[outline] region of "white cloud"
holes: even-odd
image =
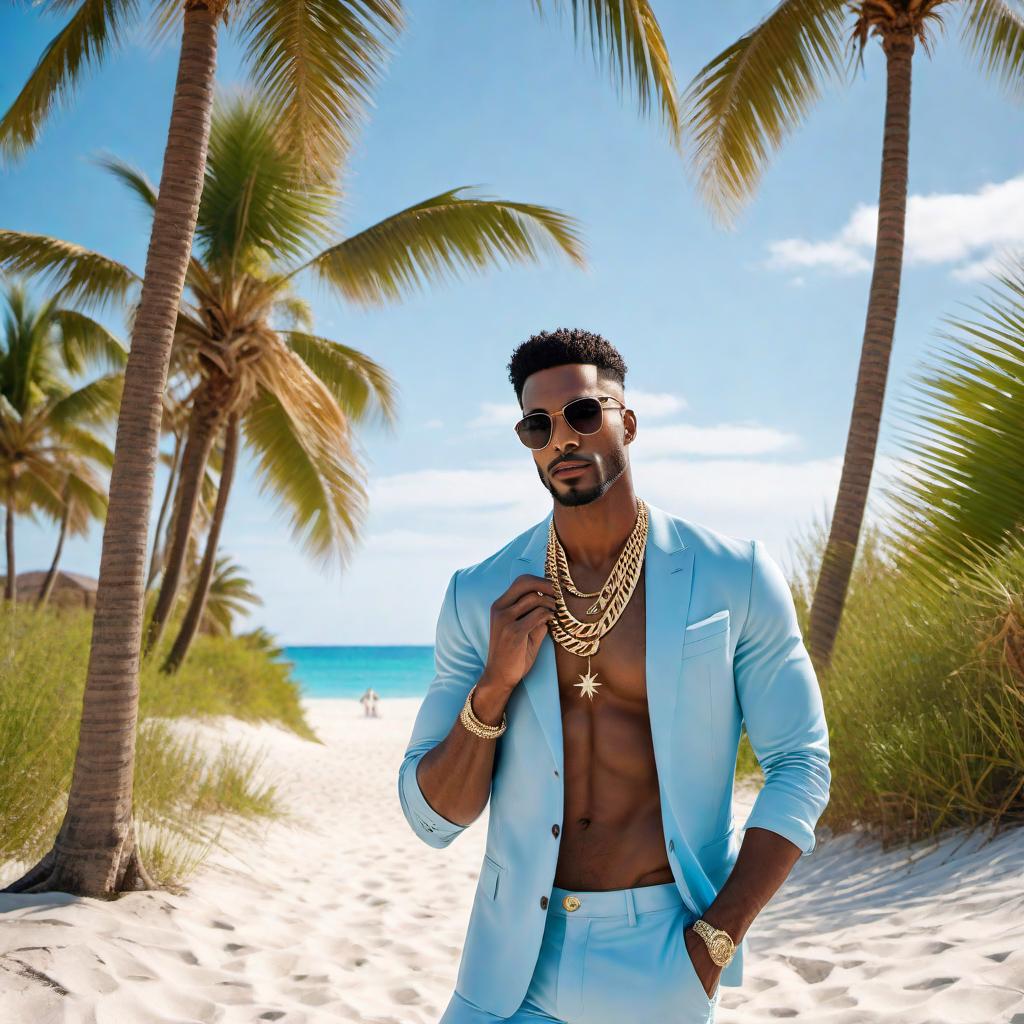
[[[773,428],[750,424],[722,424],[706,427],[689,424],[672,424],[644,428],[642,422],[638,428],[637,438],[631,447],[631,458],[645,460],[669,455],[744,456],[763,454],[793,447],[798,443],[799,437]]]
[[[1024,179],[1024,175],[999,183],[985,184],[973,193],[935,193],[927,195],[912,195],[908,198],[904,261],[907,266],[953,264],[950,273],[959,280],[975,280],[985,275],[991,267],[990,259],[1024,244]],[[827,268],[845,274],[870,270],[877,227],[877,205],[860,204],[852,212],[847,222],[833,238],[824,240],[790,238],[769,243],[770,256],[765,265],[770,268]]]
[[[517,403],[509,403],[481,402],[479,414],[467,424],[469,428],[490,428],[507,427],[516,423],[522,414]]]
[[[487,557],[548,513],[552,501],[528,462],[517,471],[512,468],[457,471],[426,470],[380,478],[365,540],[343,577],[323,575],[293,548],[231,545],[266,602],[243,628],[265,623],[287,643],[431,643],[444,589],[453,570]],[[761,539],[783,566],[788,568],[790,539],[821,518],[834,500],[842,460],[838,457],[791,462],[768,458],[658,458],[633,462],[633,477],[638,495],[672,513],[735,537]]]
[[[680,396],[671,393],[651,392],[627,386],[625,390],[626,403],[637,413],[638,418],[656,418],[672,414],[681,411],[687,407],[687,402]]]
[[[769,243],[771,257],[765,265],[772,269],[828,267],[841,273],[848,274],[857,273],[870,269],[871,264],[869,260],[849,246],[839,241],[817,242],[791,238]]]
[[[413,509],[472,509],[477,511],[507,507],[522,501],[525,487],[539,482],[530,460],[525,458],[521,460],[495,462],[485,467],[465,469],[426,469],[380,476],[370,482],[369,490],[371,506],[382,513]]]

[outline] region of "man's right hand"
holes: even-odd
[[[522,573],[491,605],[489,646],[487,660],[480,682],[481,689],[493,686],[512,692],[533,665],[549,622],[555,620],[556,604],[553,584],[548,578]]]

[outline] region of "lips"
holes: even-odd
[[[570,463],[562,463],[553,471],[552,475],[558,475],[567,474],[587,468],[588,463],[576,462]]]

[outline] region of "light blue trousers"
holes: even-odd
[[[722,985],[717,984],[714,996],[709,999],[686,949],[683,932],[697,917],[684,905],[674,882],[656,885],[592,892],[552,888],[540,954],[525,1000],[511,1017],[503,1018],[484,1011],[455,992],[438,1024],[495,1024],[500,1021],[524,1024],[624,1024],[638,1020],[651,1024],[713,1024]],[[562,904],[566,896],[575,896],[581,904],[573,911]]]

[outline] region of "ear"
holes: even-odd
[[[623,410],[624,439],[624,443],[628,445],[635,439],[637,432],[637,421],[635,413],[631,409]]]

